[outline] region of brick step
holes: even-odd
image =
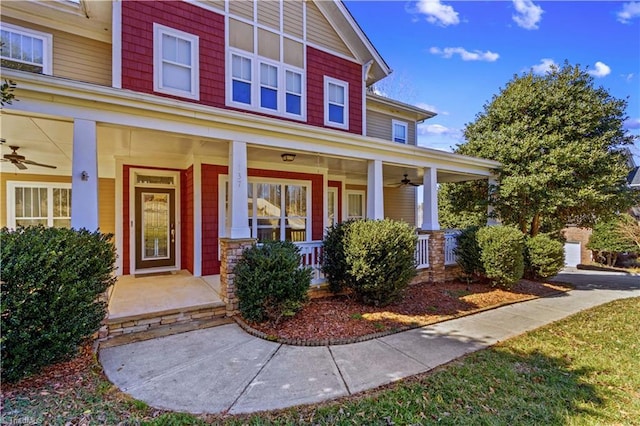
[[[116,346],[139,341],[151,339],[194,330],[212,327],[233,322],[227,315],[226,306],[221,303],[175,309],[162,312],[153,312],[117,318],[107,318],[100,334],[99,347],[105,347]]]

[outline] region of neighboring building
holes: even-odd
[[[358,217],[400,219],[416,223],[416,190],[424,190],[425,212],[421,230],[438,233],[436,183],[488,178],[498,163],[417,146],[417,124],[435,115],[429,111],[369,93],[366,88],[389,75],[391,70],[340,1],[84,1],[4,1],[2,8],[2,74],[16,83],[16,100],[2,111],[3,164],[0,175],[3,192],[0,225],[11,227],[40,223],[50,226],[85,227],[115,234],[118,275],[185,270],[196,276],[221,274],[223,298],[233,297],[225,276],[233,260],[226,255],[254,240],[285,239],[311,244],[322,240],[325,228],[337,221]],[[406,173],[413,183],[425,184],[423,189],[398,184]]]

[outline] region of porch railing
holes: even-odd
[[[417,269],[424,269],[429,267],[429,250],[428,246],[429,236],[428,234],[418,234],[418,240],[415,254],[416,258]]]
[[[311,285],[319,285],[327,281],[321,270],[321,266],[323,245],[323,241],[313,241],[311,242],[295,242],[294,244],[300,248],[301,262],[300,260],[301,266],[309,266],[312,270],[312,274]]]
[[[457,246],[457,236],[459,235],[459,231],[449,231],[445,232],[445,265],[452,265],[457,264],[457,257],[454,252],[454,250]]]

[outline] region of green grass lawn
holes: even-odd
[[[76,391],[77,403],[90,413],[85,419],[94,424],[125,422],[129,424],[185,425],[210,423],[235,425],[290,424],[345,425],[421,425],[426,424],[483,425],[640,425],[640,297],[617,301],[592,309],[463,358],[435,371],[390,385],[382,389],[328,403],[241,417],[195,416],[157,411],[141,403],[125,399],[97,374],[98,386],[91,392]],[[3,413],[18,417],[42,418],[42,413],[62,424],[68,421],[77,424],[81,413],[63,415],[64,398],[37,397],[39,390],[28,402],[15,395],[3,401]]]

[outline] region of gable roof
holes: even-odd
[[[392,71],[368,38],[347,8],[345,4],[340,0],[327,1],[325,0],[316,0],[314,3],[332,25],[336,31],[361,63],[365,64],[371,61],[371,65],[366,76],[366,85],[369,86],[389,75]]]
[[[411,115],[415,121],[419,123],[424,121],[437,115],[436,113],[393,99],[373,93],[367,93],[367,104],[376,104],[383,105],[393,111],[399,112],[407,115]]]
[[[629,185],[633,188],[640,190],[640,166],[638,166],[633,169],[629,174],[627,178],[627,181]]]

